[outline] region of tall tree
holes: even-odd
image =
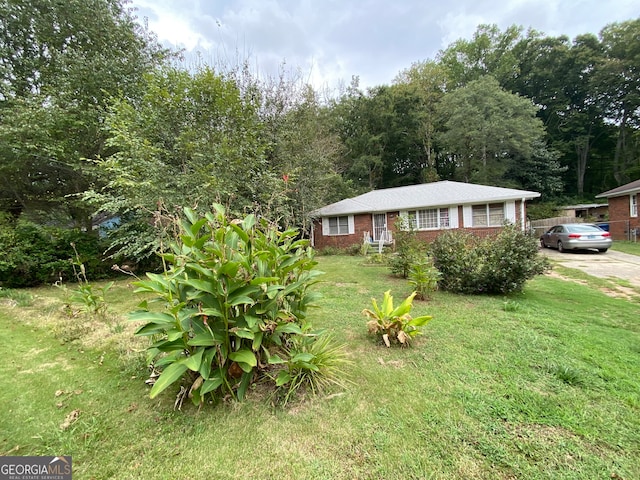
[[[416,184],[424,181],[425,172],[427,168],[427,154],[424,149],[423,122],[424,111],[422,101],[415,88],[402,84],[374,88],[371,92],[374,107],[377,114],[375,126],[384,146],[381,153],[383,165],[382,187],[387,187]]]
[[[544,134],[542,123],[536,116],[536,108],[531,101],[503,90],[492,76],[485,76],[445,95],[440,107],[445,129],[441,136],[441,141],[450,154],[456,157],[460,166],[457,177],[467,182],[490,183],[494,184],[503,182],[502,177],[516,157],[527,161],[532,157],[535,145],[542,141]]]
[[[459,39],[438,54],[438,60],[448,73],[448,91],[465,85],[486,75],[490,75],[497,79],[502,86],[508,85],[510,81],[519,74],[516,48],[523,37],[523,28],[515,25],[510,26],[503,32],[495,25],[482,24],[478,27],[471,40]],[[535,35],[533,31],[528,35]]]
[[[607,25],[600,33],[603,51],[603,57],[594,76],[594,82],[600,104],[608,121],[613,123],[617,130],[612,172],[616,182],[615,186],[626,183],[638,177],[640,163],[640,152],[633,138],[640,130],[640,19]]]
[[[160,230],[149,232],[146,238],[140,238],[139,229],[148,229],[148,220],[159,211],[179,212],[185,206],[207,210],[213,202],[225,204],[233,214],[241,214],[245,208],[255,212],[257,204],[267,204],[271,195],[275,177],[268,167],[265,156],[266,143],[261,133],[261,126],[257,112],[259,106],[254,97],[244,96],[235,81],[206,68],[194,73],[167,67],[147,76],[144,95],[138,100],[120,98],[111,108],[105,125],[109,136],[107,145],[114,149],[112,154],[96,162],[105,187],[86,192],[85,198],[103,211],[113,214],[118,213],[125,224],[114,240],[114,251],[132,257],[139,258],[150,255],[159,245],[162,222],[157,224]]]
[[[331,107],[333,113],[334,131],[344,146],[345,151],[341,169],[343,176],[359,190],[370,190],[381,186],[383,167],[382,152],[384,148],[384,140],[379,126],[377,109],[371,96],[362,91],[359,87],[357,78],[354,78],[348,89]]]
[[[343,145],[332,126],[331,110],[322,104],[317,93],[309,86],[294,78],[287,80],[281,77],[275,85],[267,83],[262,85],[262,112],[261,119],[268,144],[267,152],[268,170],[272,173],[273,183],[268,201],[261,205],[262,211],[273,219],[277,219],[286,227],[293,226],[307,231],[310,211],[349,196],[351,191],[341,175],[341,163],[344,151]]]
[[[445,69],[440,65],[431,61],[414,63],[410,68],[401,72],[396,79],[396,84],[404,86],[417,100],[416,111],[418,126],[418,133],[425,156],[426,165],[422,174],[422,180],[434,181],[439,179],[438,168],[438,159],[437,136],[441,127],[437,109],[440,102],[444,96],[447,78]]]
[[[576,37],[573,44],[569,61],[568,76],[565,80],[565,91],[569,100],[566,111],[558,111],[557,115],[561,118],[561,129],[573,147],[575,154],[575,169],[577,192],[579,196],[584,194],[585,177],[591,153],[595,143],[603,133],[603,118],[602,111],[597,104],[592,79],[600,60],[601,48],[599,41],[594,35],[588,34]]]
[[[566,37],[532,37],[525,39],[519,49],[520,55],[520,74],[513,84],[516,91],[532,99],[535,104],[540,106],[539,115],[545,124],[548,144],[560,153],[559,161],[564,166],[568,167],[565,174],[566,193],[581,196],[585,194],[585,184],[591,184],[587,174],[592,168],[593,159],[606,154],[607,148],[608,132],[604,120],[603,110],[597,101],[594,79],[602,58],[602,49],[597,37],[591,34],[577,36],[572,42]]]
[[[564,190],[563,174],[569,168],[566,166],[562,166],[558,160],[560,155],[559,152],[548,149],[543,140],[538,140],[533,143],[533,147],[530,157],[515,156],[509,167],[505,173],[504,178],[507,182],[513,181],[513,187],[540,192],[544,199],[554,198],[563,194]]]
[[[434,111],[437,101],[435,92],[424,87],[432,79],[424,78],[421,85],[418,81],[409,81],[409,77],[405,76],[394,85],[388,86],[384,85],[368,89],[366,94],[358,90],[350,92],[348,96],[343,96],[335,107],[340,136],[346,147],[346,175],[363,188],[382,188],[419,183],[437,178],[435,167],[435,141],[436,117]]]
[[[17,213],[33,207],[61,210],[79,222],[86,220],[86,212],[69,196],[84,190],[92,180],[83,169],[84,158],[92,158],[104,152],[104,136],[101,129],[110,95],[136,96],[144,72],[164,58],[167,54],[135,20],[123,0],[70,0],[63,2],[55,0],[0,0],[0,93],[0,138],[2,142],[0,175],[5,207]]]

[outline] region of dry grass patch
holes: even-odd
[[[640,301],[640,289],[632,286],[627,286],[617,283],[617,279],[610,280],[593,277],[588,279],[582,278],[585,274],[574,269],[562,268],[565,273],[561,273],[554,269],[547,272],[545,276],[575,283],[596,288],[608,296],[614,298],[619,298],[631,301]]]

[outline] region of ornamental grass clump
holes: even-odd
[[[150,337],[155,341],[148,349],[148,361],[161,372],[149,393],[153,398],[175,383],[181,384],[183,397],[190,397],[196,406],[202,403],[207,395],[243,399],[250,385],[271,379],[276,387],[297,390],[311,384],[312,388],[323,381],[317,377],[341,373],[316,367],[313,356],[320,353],[308,347],[308,374],[288,377],[277,372],[295,360],[297,337],[305,338],[308,343],[318,342],[322,335],[311,335],[312,327],[306,318],[308,309],[319,296],[310,289],[321,273],[314,268],[317,263],[307,240],[300,239],[297,230],[279,231],[265,220],[258,221],[252,214],[241,220],[229,220],[222,206],[216,205],[215,211],[200,218],[190,209],[186,209],[179,239],[171,245],[171,252],[161,255],[166,268],[163,274],[147,273],[147,280],[136,282],[137,292],[154,295],[161,308],[150,308],[148,301],[141,302],[139,310],[130,314],[130,320],[144,323],[136,331],[137,335]],[[303,381],[291,387],[291,382],[303,377]],[[327,343],[329,354],[334,351]]]

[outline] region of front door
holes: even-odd
[[[373,238],[374,242],[378,242],[382,238],[383,238],[385,233],[387,229],[387,219],[386,212],[382,214],[373,214]]]

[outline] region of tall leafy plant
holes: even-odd
[[[420,328],[428,323],[432,320],[432,316],[425,315],[413,318],[410,314],[415,296],[416,292],[411,293],[399,306],[394,307],[393,298],[390,291],[385,291],[382,304],[378,306],[376,299],[372,298],[372,309],[365,309],[361,312],[370,319],[367,324],[369,332],[380,337],[387,347],[390,347],[392,342],[398,343],[402,346],[408,346],[413,338],[421,333]]]
[[[250,383],[260,377],[274,379],[272,371],[287,363],[292,337],[311,334],[311,326],[306,319],[307,311],[319,295],[309,290],[321,272],[314,269],[317,263],[307,240],[299,239],[297,230],[280,231],[252,215],[240,220],[229,220],[222,206],[216,204],[215,211],[199,218],[191,209],[186,209],[179,239],[162,258],[167,267],[162,274],[147,273],[147,280],[137,282],[137,292],[151,294],[164,305],[162,309],[151,309],[147,301],[142,302],[138,311],[130,314],[130,320],[145,322],[136,331],[137,335],[153,337],[156,341],[148,348],[148,358],[161,372],[150,393],[153,398],[175,382],[186,383],[185,393],[198,405],[207,393],[229,395],[242,400]]]
[[[395,224],[395,240],[396,244],[394,253],[389,259],[389,267],[393,275],[408,278],[411,269],[411,266],[424,260],[427,248],[427,244],[418,238],[414,225],[407,219],[399,217]]]
[[[409,283],[416,293],[416,298],[423,300],[427,300],[433,292],[437,290],[439,281],[441,274],[433,264],[433,260],[429,257],[425,257],[423,260],[411,265],[409,272],[408,279]]]

